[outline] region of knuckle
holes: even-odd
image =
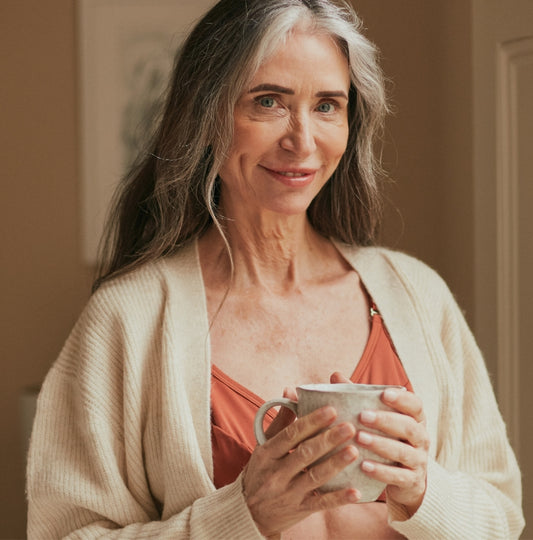
[[[264,468],[266,464],[269,460],[270,451],[268,447],[265,448],[266,444],[264,445],[257,445],[254,450],[252,454],[250,459],[249,464],[253,464],[255,469],[260,469]]]
[[[309,443],[304,442],[304,443],[299,444],[296,448],[296,452],[297,456],[301,461],[306,463],[312,460],[313,455],[313,451]]]
[[[413,445],[417,448],[427,452],[429,448],[430,443],[429,438],[425,429],[420,423],[413,427],[412,432],[412,439]]]
[[[415,483],[414,477],[406,470],[402,468],[402,472],[400,474],[399,481],[400,479],[400,484],[408,488],[412,488]]]
[[[289,424],[285,429],[285,435],[289,443],[294,443],[298,441],[299,437],[300,430],[299,430],[297,422],[296,422]]]
[[[312,467],[308,469],[307,474],[310,480],[311,485],[318,486],[322,485],[321,484],[321,478],[319,473],[316,468]]]
[[[411,475],[411,488],[414,489],[418,489],[420,486],[423,480],[422,481],[424,474],[423,476],[422,470],[418,469],[415,473]]]
[[[412,392],[408,393],[410,400],[410,406],[413,410],[417,411],[422,410],[423,406],[422,399],[416,394]]]
[[[269,444],[268,442],[263,445],[258,444],[255,448],[253,452],[253,454],[255,457],[255,459],[262,460],[264,459],[265,455],[267,455],[269,451]]]
[[[420,485],[425,484],[426,475],[424,469],[419,469],[418,472],[416,479],[417,481],[417,485]]]
[[[311,503],[312,509],[314,511],[323,511],[329,509],[330,506],[327,495],[318,493],[313,496]]]
[[[326,510],[330,508],[331,506],[331,504],[329,502],[327,497],[323,496],[320,496],[318,497],[319,501],[319,509],[322,510]]]
[[[396,461],[407,466],[410,461],[413,461],[409,459],[409,450],[404,443],[399,447]]]
[[[423,406],[422,402],[418,397],[417,399],[414,408],[414,414],[415,418],[423,419],[424,415]]]
[[[325,432],[322,441],[325,449],[329,449],[334,447],[338,445],[340,441],[339,440],[339,435],[336,430],[330,429]]]
[[[418,424],[413,422],[409,422],[405,429],[406,433],[406,438],[407,440],[412,442],[416,441],[420,439],[420,433],[419,426]]]
[[[429,450],[430,446],[430,441],[428,436],[426,435],[428,434],[424,434],[421,447],[425,452],[426,454]],[[427,455],[425,461],[427,462]]]

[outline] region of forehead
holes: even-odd
[[[342,89],[348,90],[350,83],[350,73],[348,60],[335,40],[330,36],[324,33],[299,31],[297,30],[290,33],[281,45],[263,61],[251,81],[250,87],[266,82],[289,83],[299,85],[326,86],[334,85]]]

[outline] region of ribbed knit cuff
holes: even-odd
[[[428,466],[427,489],[422,504],[411,518],[403,506],[392,502],[388,502],[389,510],[389,524],[396,530],[410,539],[445,538],[449,540],[453,538],[463,538],[459,523],[456,537],[449,527],[449,523],[445,525],[441,518],[446,519],[450,509],[449,504],[450,499],[453,495],[453,488],[448,473],[434,461],[430,459]]]
[[[264,540],[263,536],[259,531],[254,521],[244,498],[243,489],[243,473],[232,483],[203,498],[193,505],[193,516],[191,516],[191,528],[196,531],[202,531],[203,537],[215,540]],[[200,525],[195,519],[196,511],[198,511],[198,519],[202,521]]]

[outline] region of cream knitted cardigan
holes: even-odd
[[[39,399],[28,463],[29,539],[84,538],[262,539],[249,513],[242,494],[241,479],[217,491],[213,484],[210,432],[210,357],[206,301],[195,242],[173,255],[105,284],[92,296],[45,381]],[[509,444],[482,358],[456,304],[442,280],[425,265],[405,255],[377,248],[337,247],[357,271],[380,310],[415,392],[423,399],[431,443],[427,490],[422,506],[410,520],[401,507],[389,504],[390,525],[408,538],[435,539],[517,539],[523,526],[520,474]]]

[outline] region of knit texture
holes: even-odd
[[[60,538],[257,539],[262,538],[249,512],[242,491],[242,478],[217,491],[214,486],[210,434],[210,369],[209,326],[196,242],[177,253],[103,285],[91,298],[47,376],[39,398],[29,454],[27,476],[29,539],[50,540]],[[482,358],[458,307],[443,281],[424,264],[403,254],[378,248],[358,248],[336,245],[356,270],[378,307],[416,394],[423,400],[431,443],[427,490],[422,506],[410,519],[403,507],[389,503],[389,524],[409,539],[517,539],[523,526],[520,475]]]

